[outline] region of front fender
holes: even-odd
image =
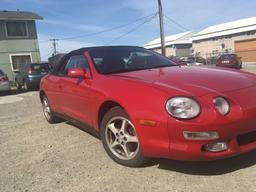
[[[102,94],[97,95],[100,97],[98,105],[97,110],[94,111],[95,115],[93,116],[97,117],[102,104],[107,101],[111,101],[119,104],[126,112],[129,116],[132,122],[135,126],[142,150],[146,156],[152,156],[161,157],[168,156],[169,152],[169,137],[167,129],[167,124],[169,115],[165,110],[165,104],[170,95],[152,86],[149,86],[144,84],[124,81],[121,81],[116,82],[102,81],[109,86],[106,86]],[[157,122],[154,126],[145,125],[141,123],[141,120],[147,120]],[[98,126],[98,122],[95,118],[94,124]]]

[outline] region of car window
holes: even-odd
[[[142,48],[134,47],[103,47],[99,48],[96,48],[90,51],[90,55],[98,72],[102,74],[106,74],[119,73],[131,71],[156,68],[160,67],[177,66],[176,64],[169,59],[159,55],[151,51]]]
[[[86,58],[84,57],[86,56],[80,55],[75,55],[73,56],[72,56],[66,60],[60,69],[58,73],[58,75],[65,76],[67,76],[68,72],[69,69],[76,68],[83,68],[86,72],[86,70],[89,66]]]
[[[0,71],[0,75],[4,75],[3,71],[1,69]]]
[[[229,55],[223,55],[219,58],[224,59],[231,59],[235,58],[235,55],[231,54]]]
[[[48,65],[44,64],[32,64],[31,67],[32,72],[40,72],[38,73],[45,72],[49,72],[49,68]]]

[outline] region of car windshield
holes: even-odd
[[[187,63],[194,63],[194,60],[187,60]]]
[[[228,54],[230,55],[223,55],[222,54],[221,59],[231,59],[236,57],[236,55],[232,54]]]
[[[99,47],[91,50],[90,55],[93,61],[97,71],[102,74],[107,74],[120,73],[132,71],[148,69],[164,67],[177,66],[177,65],[169,59],[158,54],[143,48],[135,47]]]
[[[0,71],[0,74],[1,76],[5,74],[4,73],[1,69]]]
[[[32,64],[31,66],[31,70],[34,72],[49,72],[49,68],[47,64]]]

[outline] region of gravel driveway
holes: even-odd
[[[31,191],[54,192],[90,192],[99,191],[120,192],[143,191],[147,192],[152,191],[170,192],[181,191],[209,191],[256,192],[256,151],[238,157],[214,162],[194,163],[155,159],[150,162],[146,167],[140,168],[129,168],[121,166],[115,163],[108,157],[104,151],[100,141],[84,131],[69,123],[64,122],[59,124],[51,125],[47,123],[43,116],[37,91],[13,95],[0,97],[0,192],[7,192],[20,191],[27,192]]]

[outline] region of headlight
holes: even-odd
[[[230,106],[228,102],[225,98],[221,97],[216,97],[213,99],[213,103],[218,112],[219,112],[223,115],[227,115],[230,111]]]
[[[200,107],[198,103],[194,100],[190,98],[186,97],[174,97],[167,101],[166,105],[166,109],[169,114],[176,118],[183,119],[190,119],[195,117],[199,115],[200,111]]]

